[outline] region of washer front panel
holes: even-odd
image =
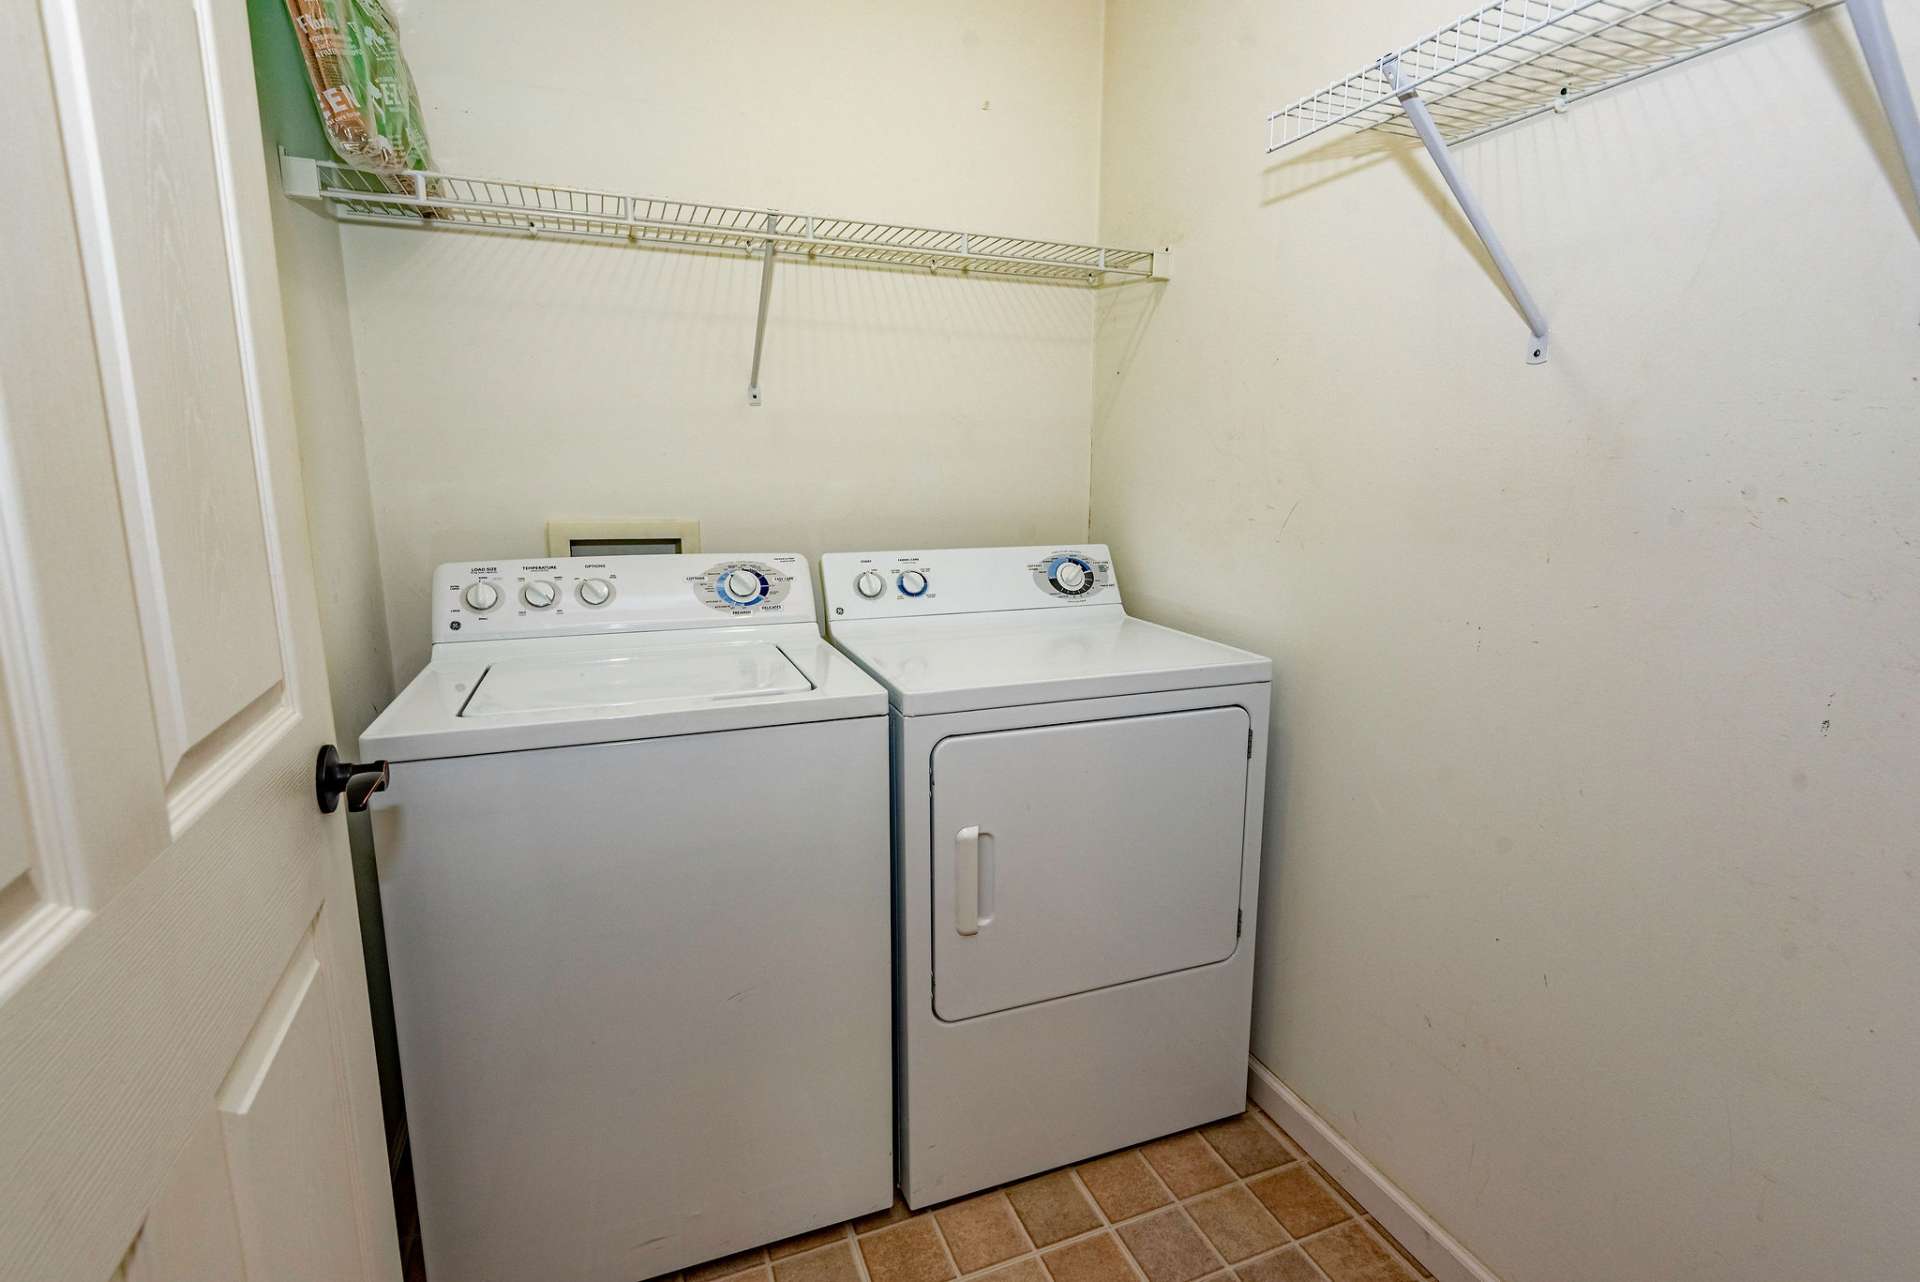
[[[574,1281],[651,1278],[888,1206],[893,1188],[886,720],[871,716],[815,724],[400,764],[372,814],[428,1266],[436,1279]],[[750,1144],[713,1142],[731,1131],[752,1136]]]

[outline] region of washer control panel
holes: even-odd
[[[1120,604],[1120,597],[1107,547],[1092,545],[827,554],[820,561],[828,622],[942,614]]]
[[[697,554],[454,562],[437,567],[432,588],[433,640],[437,643],[516,637],[668,630],[742,623],[817,622],[809,564],[803,556],[783,552],[732,556]]]

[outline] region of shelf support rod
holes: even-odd
[[[750,376],[749,397],[750,406],[761,405],[760,376],[777,248],[773,233],[777,225],[777,214],[770,212],[766,216],[764,225],[769,235],[762,248],[763,260],[755,338]]]
[[[1402,108],[1467,219],[1479,237],[1532,332],[1526,360],[1534,365],[1546,361],[1548,322],[1525,285],[1475,195],[1459,171],[1447,145],[1424,102],[1401,67],[1397,55],[1387,55],[1379,64],[1395,91]]]
[[[1893,37],[1882,0],[1847,0],[1846,6],[1872,79],[1902,156],[1916,203],[1920,207],[1920,113],[1916,112],[1915,100]]]

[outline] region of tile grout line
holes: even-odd
[[[1134,1150],[1157,1186],[1167,1195],[1170,1204],[1178,1205],[1179,1200],[1146,1153],[1144,1148],[1148,1147],[1143,1144]]]
[[[1234,1180],[1224,1188],[1238,1187],[1246,1191],[1274,1221],[1287,1240],[1281,1244],[1266,1252],[1259,1253],[1235,1264],[1228,1266],[1230,1270],[1236,1270],[1242,1266],[1298,1247],[1300,1258],[1317,1276],[1331,1282],[1324,1270],[1320,1268],[1318,1262],[1305,1250],[1304,1243],[1309,1239],[1336,1228],[1354,1218],[1351,1214],[1346,1218],[1313,1233],[1302,1236],[1296,1235],[1279,1221],[1278,1217],[1266,1208],[1265,1204],[1249,1186],[1252,1178],[1274,1174],[1297,1165],[1306,1166],[1310,1173],[1309,1160],[1293,1141],[1278,1130],[1257,1106],[1250,1102],[1246,1112],[1254,1115],[1258,1126],[1263,1120],[1268,1123],[1263,1128],[1273,1135],[1287,1159],[1271,1167],[1242,1176],[1237,1170],[1233,1171]],[[1345,1202],[1330,1190],[1326,1191],[1339,1202]],[[1205,1193],[1197,1194],[1197,1198],[1220,1190],[1209,1190]],[[1208,1147],[1213,1148],[1209,1140]]]
[[[946,1241],[945,1230],[933,1210],[909,1214],[909,1218],[876,1229],[864,1235],[854,1234],[856,1246],[860,1238],[879,1236],[890,1229],[901,1226],[923,1214],[933,1221],[936,1233],[940,1239],[950,1264],[955,1270],[954,1282],[964,1282],[1031,1259],[1046,1272],[1043,1262],[1039,1259],[1040,1249],[1034,1245],[1031,1235],[1009,1201],[1008,1211],[1026,1244],[1026,1249],[1011,1256],[988,1264],[969,1272],[960,1272],[956,1258],[952,1255],[950,1243]],[[1006,1186],[998,1186],[978,1196],[987,1197],[997,1194],[1004,1198]],[[941,1206],[957,1205],[972,1198],[962,1198]]]
[[[1092,1208],[1102,1227],[1100,1231],[1111,1237],[1116,1248],[1139,1282],[1151,1282],[1146,1277],[1144,1269],[1134,1257],[1130,1248],[1119,1233],[1099,1200],[1085,1183],[1077,1164],[1067,1168],[1073,1185]],[[1151,1167],[1142,1156],[1141,1161],[1151,1171]],[[1052,1272],[1048,1269],[1049,1278]]]
[[[849,1220],[844,1224],[845,1236],[842,1240],[847,1244],[858,1276],[862,1282],[872,1282],[871,1275],[867,1269],[858,1234],[855,1230],[853,1221]]]
[[[940,1222],[937,1214],[930,1209],[926,1216],[931,1223],[945,1259],[951,1271],[950,1278],[958,1279],[962,1274],[947,1238],[944,1227]]]
[[[1258,1105],[1250,1101],[1246,1112],[1280,1142],[1284,1150],[1295,1154],[1291,1161],[1256,1175],[1263,1175],[1294,1165],[1301,1165],[1313,1181],[1349,1213],[1340,1221],[1304,1236],[1289,1235],[1295,1243],[1302,1245],[1302,1256],[1323,1277],[1327,1276],[1303,1246],[1306,1241],[1318,1238],[1350,1223],[1355,1223],[1392,1258],[1401,1269],[1412,1273],[1416,1282],[1428,1282],[1417,1266],[1409,1269],[1406,1257],[1381,1238],[1369,1222],[1370,1212],[1328,1184],[1331,1176],[1323,1176],[1311,1156]]]
[[[1097,1214],[1118,1240],[1125,1257],[1144,1281],[1144,1270],[1134,1258],[1131,1249],[1117,1231],[1121,1227],[1135,1224],[1169,1210],[1178,1209],[1185,1213],[1185,1219],[1204,1243],[1222,1262],[1221,1268],[1200,1275],[1192,1282],[1209,1282],[1235,1270],[1240,1266],[1285,1250],[1298,1241],[1260,1202],[1260,1208],[1275,1224],[1286,1240],[1274,1247],[1235,1263],[1226,1262],[1224,1254],[1192,1217],[1188,1207],[1190,1203],[1225,1193],[1235,1188],[1244,1189],[1258,1203],[1259,1199],[1247,1186],[1246,1177],[1241,1177],[1198,1129],[1190,1131],[1199,1138],[1209,1152],[1219,1158],[1231,1176],[1227,1182],[1201,1191],[1184,1199],[1177,1196],[1144,1151],[1146,1143],[1107,1156],[1132,1155],[1138,1158],[1157,1188],[1167,1197],[1167,1201],[1116,1222],[1110,1219],[1104,1209],[1079,1177],[1078,1165],[1067,1168],[1086,1192]],[[1280,1148],[1287,1160],[1252,1174],[1256,1176],[1273,1173],[1300,1163],[1302,1159],[1294,1154],[1283,1142]],[[1093,1235],[1095,1230],[1055,1245],[1065,1245]],[[1308,1264],[1319,1272],[1311,1258],[1307,1257]]]
[[[1170,1208],[1178,1210],[1189,1226],[1197,1233],[1204,1244],[1221,1262],[1224,1269],[1231,1271],[1232,1266],[1226,1263],[1223,1252],[1219,1251],[1212,1241],[1186,1211],[1182,1199],[1176,1195],[1145,1151],[1147,1144],[1141,1144],[1134,1149],[1154,1180],[1170,1199]],[[1212,1153],[1216,1158],[1220,1157],[1217,1152],[1196,1127],[1184,1133],[1192,1134],[1203,1146],[1207,1152]],[[1155,1208],[1127,1222],[1131,1223],[1157,1213],[1166,1208]],[[1201,1275],[1201,1279],[1210,1278],[1216,1271]],[[1177,1138],[1177,1132],[1176,1136],[1161,1137],[1167,1139]],[[1131,1247],[1126,1251],[1131,1258]],[[1213,1192],[1217,1190],[1209,1189],[1202,1192]],[[1229,1172],[1233,1174],[1230,1166],[1228,1166]],[[1144,1274],[1143,1266],[1139,1271]],[[1226,1165],[1222,1157],[1221,1162]],[[1194,1282],[1201,1282],[1198,1278]],[[1218,1187],[1227,1187],[1226,1184]],[[1148,1141],[1154,1143],[1160,1141]]]

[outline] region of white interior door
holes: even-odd
[[[332,735],[316,622],[244,6],[215,0],[0,0],[0,57],[8,86],[9,179],[0,212],[0,770],[0,1277],[40,1282],[388,1281],[399,1274],[354,901],[341,817],[319,815],[311,786],[315,749]]]
[[[1229,707],[962,735],[943,739],[933,752],[932,904],[935,1012],[943,1019],[958,1020],[1224,960],[1236,950],[1245,834],[1250,719],[1244,708]]]

